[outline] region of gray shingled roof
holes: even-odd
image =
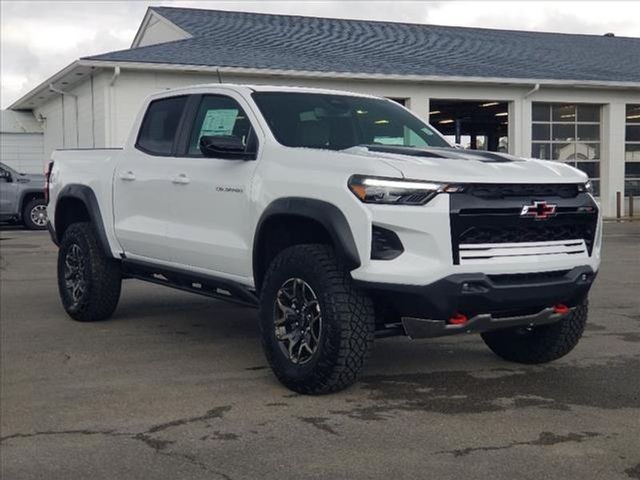
[[[193,38],[103,54],[85,58],[91,60],[141,62],[305,71],[436,76],[491,77],[495,78],[630,82],[640,82],[640,38],[616,37],[485,29],[263,14],[164,7],[151,7],[159,14],[191,34]]]

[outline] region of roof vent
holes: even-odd
[[[615,37],[615,33],[611,32],[608,32],[603,35],[606,37]]]

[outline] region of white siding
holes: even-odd
[[[34,115],[44,117],[44,154],[46,158],[50,157],[53,150],[63,148],[97,148],[106,146],[105,141],[105,130],[106,120],[104,92],[110,78],[108,72],[101,72],[93,75],[74,87],[67,90],[65,95],[59,94],[35,110]]]
[[[170,22],[154,12],[151,12],[151,15],[147,24],[144,29],[140,34],[138,41],[134,46],[139,47],[151,45],[188,38],[190,36]]]
[[[31,173],[43,173],[46,161],[45,162],[43,143],[43,134],[39,133],[0,133],[0,157],[4,163],[20,172]]]

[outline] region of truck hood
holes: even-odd
[[[405,178],[446,182],[465,183],[577,183],[586,182],[588,178],[583,172],[563,163],[533,159],[525,159],[502,153],[464,150],[452,148],[413,148],[375,145],[377,146],[360,146],[341,151],[361,156],[374,157],[399,171]]]

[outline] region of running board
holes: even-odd
[[[122,259],[123,275],[145,281],[213,298],[253,307],[258,307],[259,300],[254,291],[241,284],[221,278],[186,271],[144,262]]]

